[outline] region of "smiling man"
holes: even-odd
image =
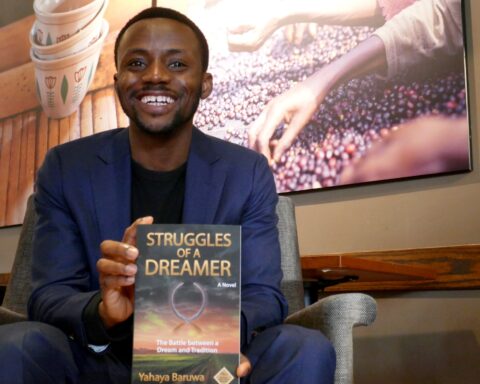
[[[33,290],[29,303],[29,315],[32,321],[0,327],[0,383],[129,383],[131,366],[133,297],[138,251],[135,246],[136,228],[139,223],[182,223],[233,224],[242,226],[242,311],[241,316],[242,358],[236,374],[246,383],[258,384],[307,383],[333,383],[335,356],[332,346],[319,332],[281,324],[287,312],[285,299],[280,290],[281,268],[275,209],[277,200],[273,178],[265,158],[255,152],[205,135],[193,126],[193,117],[200,99],[208,97],[212,89],[212,76],[208,72],[208,45],[203,34],[193,22],[178,12],[163,8],[151,8],[142,12],[129,21],[119,33],[115,46],[116,75],[115,87],[124,110],[130,119],[129,127],[101,133],[56,147],[49,152],[37,178],[35,202],[38,217],[33,248]]]

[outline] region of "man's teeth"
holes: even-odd
[[[166,96],[145,96],[141,98],[141,102],[147,104],[157,106],[165,105],[170,104],[174,102],[174,99],[170,97]]]

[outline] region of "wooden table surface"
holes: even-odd
[[[10,275],[9,273],[0,273],[0,286],[5,286],[9,283],[8,282]]]
[[[301,260],[303,276],[307,279],[319,279],[323,280],[336,279],[347,275],[358,276],[358,280],[328,287],[324,291],[333,292],[358,291],[420,290],[461,289],[480,289],[480,244],[469,244],[456,246],[380,251],[314,255],[303,256]]]
[[[416,280],[434,280],[437,276],[437,272],[433,268],[399,264],[390,262],[371,260],[359,257],[339,255],[329,255],[325,256],[309,256],[301,258],[302,271],[304,278],[331,280],[341,278],[345,276],[356,276],[358,281],[367,282],[374,282]]]

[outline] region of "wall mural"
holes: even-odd
[[[67,0],[59,1],[35,0],[32,15],[0,28],[0,87],[0,226],[21,224],[27,197],[32,193],[35,174],[49,148],[70,140],[128,124],[113,89],[113,46],[117,32],[131,16],[148,6],[168,6],[188,14],[205,32],[211,48],[210,72],[214,75],[214,91],[208,99],[201,102],[195,123],[202,131],[259,151],[269,159],[279,194],[370,182],[466,171],[470,170],[470,147],[461,0],[338,0],[334,2],[303,0],[171,0],[157,1],[135,0]],[[57,18],[67,16],[60,24]]]
[[[219,132],[228,140],[257,149],[270,159],[279,192],[302,191],[342,185],[458,171],[468,171],[470,167],[469,133],[461,4],[461,0],[380,1],[347,0],[327,1],[246,1],[223,0],[210,7],[197,10],[199,23],[207,30],[212,47],[212,63],[209,70],[215,75],[214,93],[203,105],[196,123],[203,129]]]

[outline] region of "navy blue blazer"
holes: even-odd
[[[35,201],[38,218],[33,243],[33,291],[29,301],[29,315],[31,319],[47,322],[60,328],[84,345],[88,344],[82,317],[84,308],[99,289],[96,262],[100,256],[99,245],[105,239],[122,240],[124,230],[133,222],[130,212],[131,174],[131,161],[128,129],[120,128],[73,141],[56,147],[49,151],[37,176]],[[248,342],[256,329],[281,323],[287,313],[286,302],[279,288],[281,279],[280,254],[276,225],[277,219],[275,211],[277,196],[272,174],[264,157],[248,149],[214,138],[194,128],[187,166],[183,218],[184,223],[229,224],[242,225],[242,324],[243,340]]]

